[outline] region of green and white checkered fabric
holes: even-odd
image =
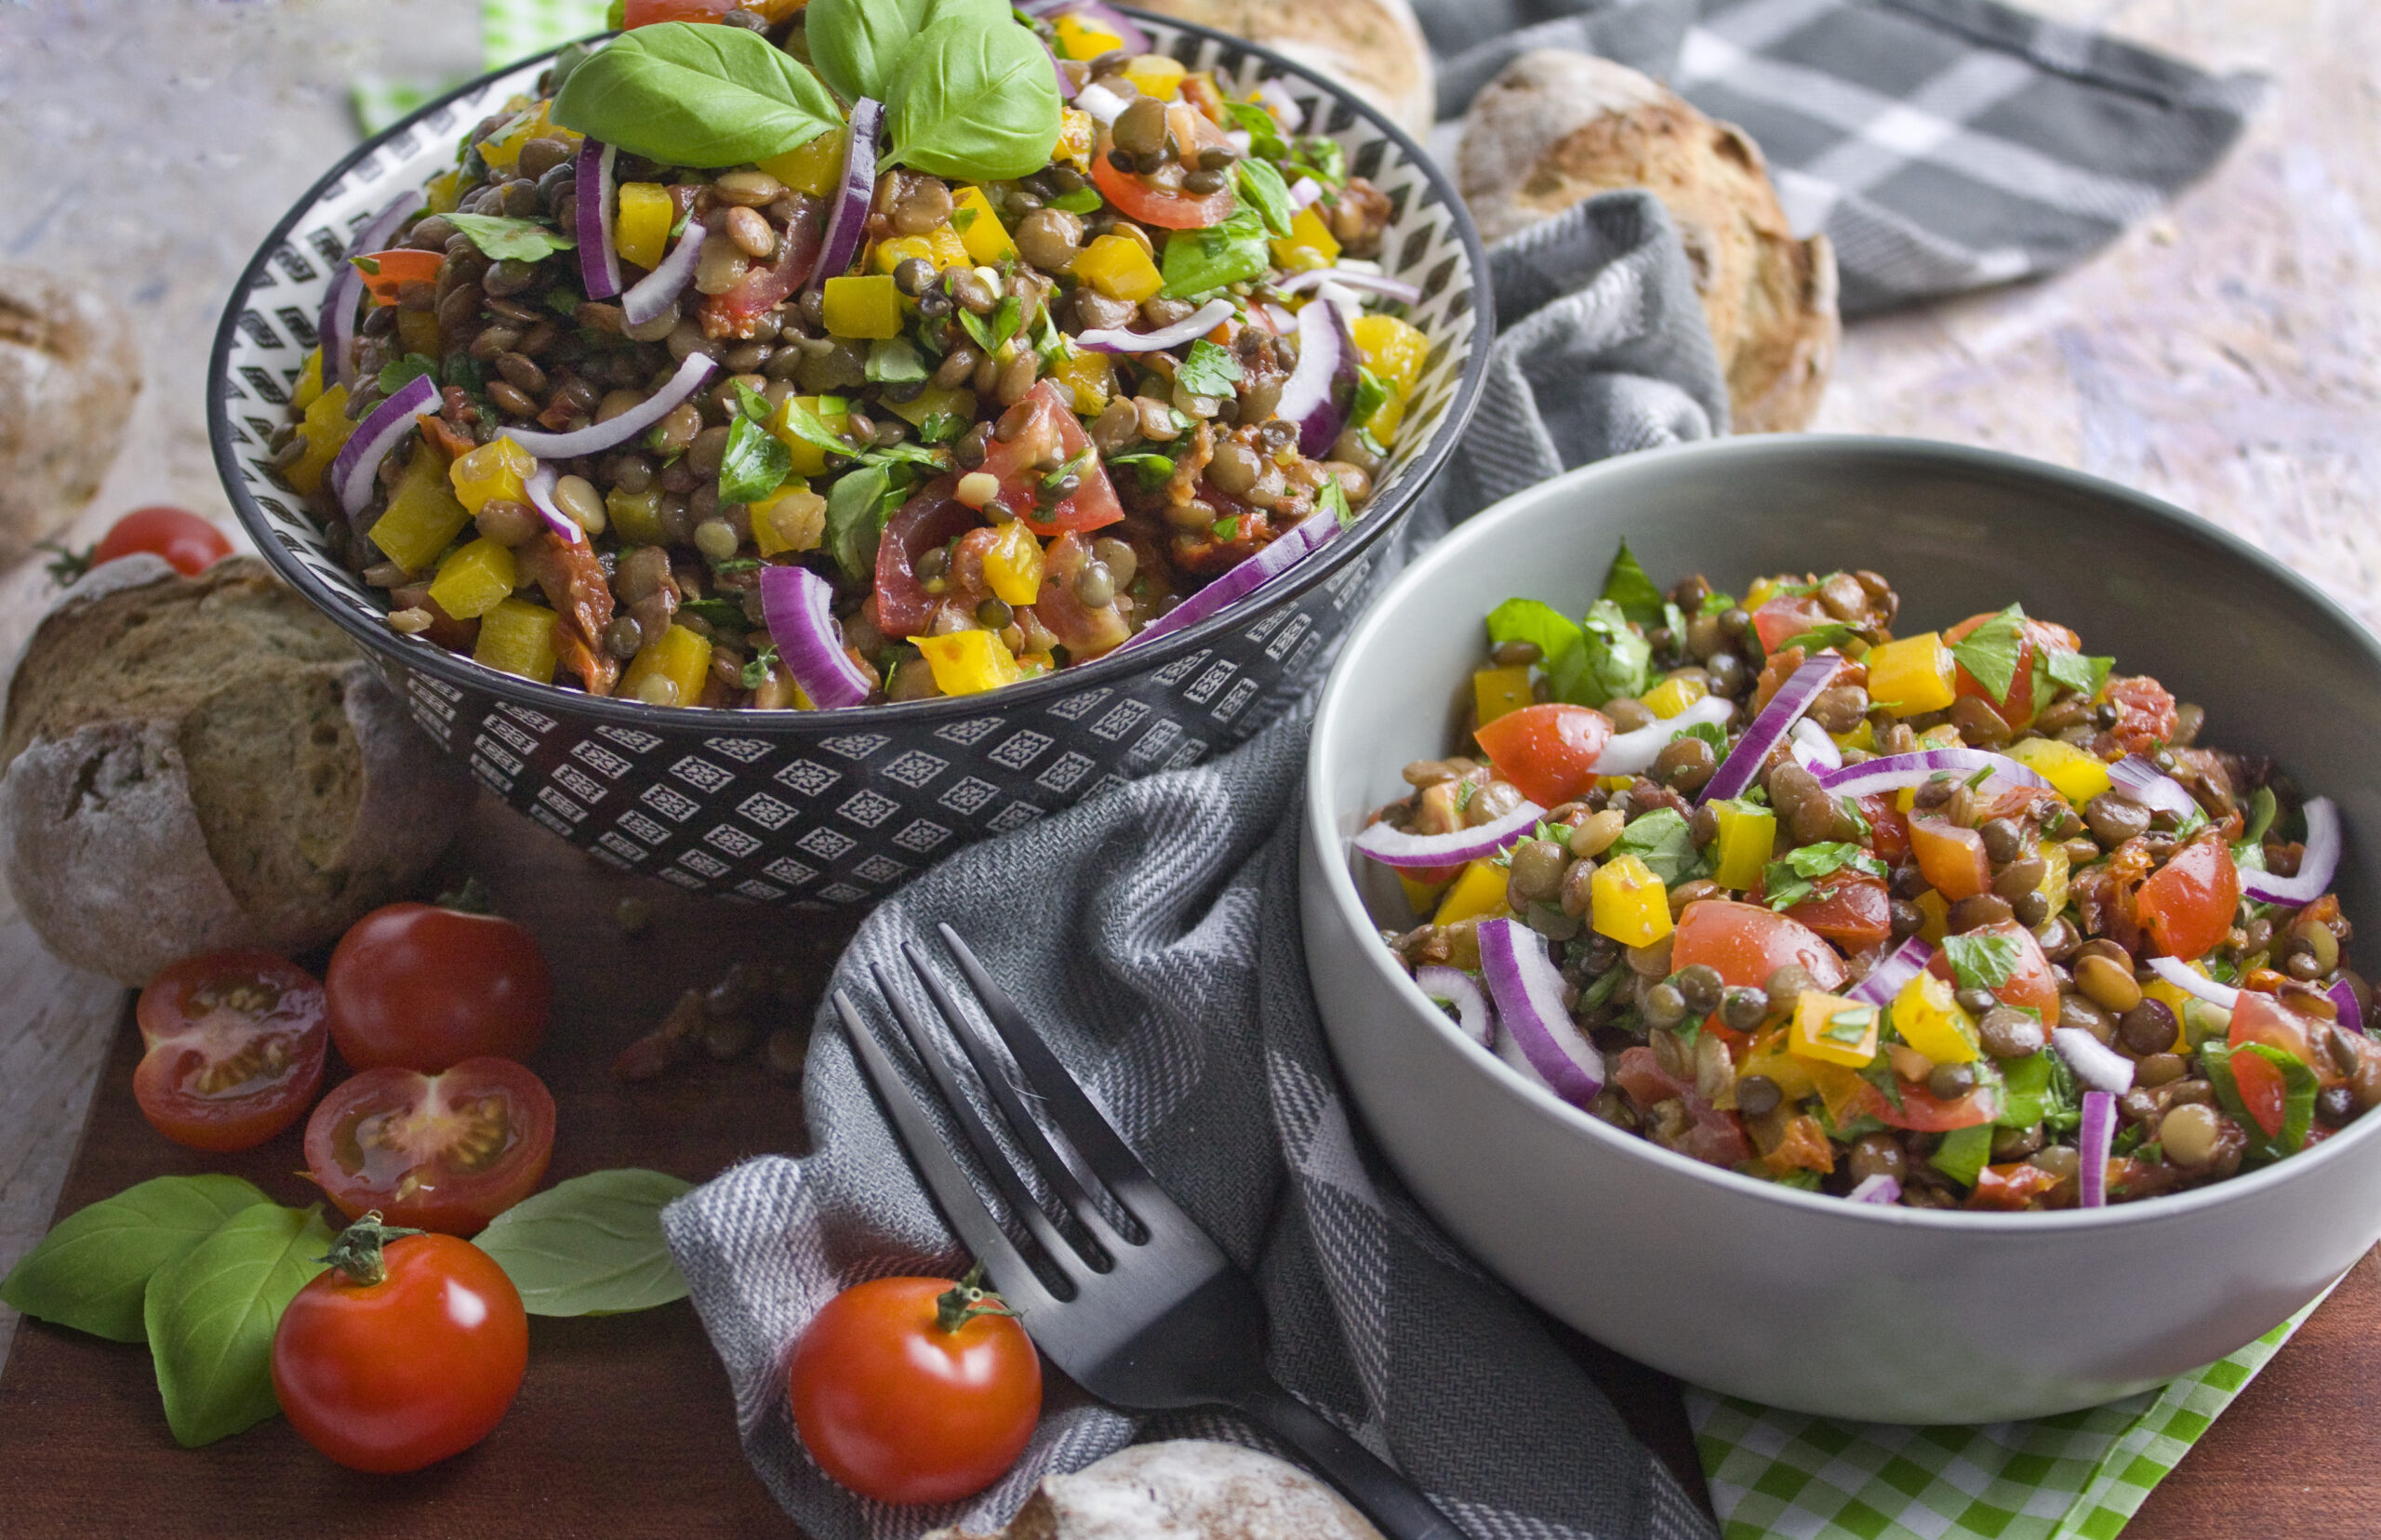
[[[2031,1422],[1918,1428],[1847,1423],[1778,1411],[1689,1387],[1685,1397],[1711,1499],[1726,1540],[1849,1536],[1869,1540],[2110,1540],[2232,1400],[2320,1303],[2321,1299],[2247,1347],[2205,1369],[2117,1402]]]
[[[481,31],[484,65],[492,70],[544,50],[605,29],[606,0],[483,0]]]

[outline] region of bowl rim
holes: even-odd
[[[662,727],[710,734],[800,728],[845,733],[1029,710],[1089,689],[1151,673],[1204,647],[1253,618],[1244,597],[1205,619],[1143,647],[1120,648],[1097,658],[981,694],[812,711],[768,711],[725,707],[663,707],[540,684],[479,664],[471,657],[391,631],[380,615],[362,610],[288,551],[260,508],[235,453],[231,394],[222,388],[259,275],[330,189],[388,143],[452,103],[571,47],[615,35],[605,31],[533,54],[459,84],[365,139],[309,186],[267,232],[229,293],[208,357],[207,433],[219,480],[250,538],[276,572],[357,641],[398,666],[516,705],[640,730]],[[1345,107],[1396,146],[1450,213],[1449,231],[1463,249],[1470,273],[1473,328],[1470,348],[1430,439],[1417,452],[1390,499],[1373,506],[1284,581],[1264,585],[1272,610],[1335,578],[1385,537],[1442,472],[1482,398],[1496,328],[1485,244],[1448,173],[1410,133],[1351,91],[1270,48],[1195,22],[1135,11],[1145,20],[1254,57],[1271,72],[1293,75]]]
[[[1501,500],[1464,522],[1403,569],[1347,634],[1316,708],[1313,734],[1322,736],[1357,684],[1350,663],[1368,638],[1398,614],[1405,596],[1491,538],[1504,520],[1521,517],[1544,500],[1590,498],[1597,483],[1644,472],[1648,462],[1683,458],[1796,461],[1851,454],[1909,466],[1950,468],[2006,480],[2028,480],[2125,505],[2175,538],[2244,564],[2285,586],[2320,618],[2341,630],[2370,668],[2381,672],[2381,639],[2306,578],[2248,541],[2184,509],[2102,477],[2006,452],[1922,438],[1843,432],[1710,439],[1615,457],[1570,471]],[[1646,1159],[1726,1195],[1785,1202],[1819,1217],[1934,1231],[2070,1236],[2123,1227],[2185,1222],[2202,1213],[2258,1200],[2268,1188],[2348,1157],[2348,1148],[2381,1137],[2381,1114],[2361,1119],[2320,1145],[2263,1169],[2180,1194],[2090,1210],[2002,1213],[1872,1205],[1780,1186],[1703,1162],[1621,1132],[1557,1096],[1458,1030],[1403,969],[1390,965],[1385,947],[1359,946],[1367,967],[1446,1041],[1470,1051],[1496,1084],[1534,1111],[1629,1158]],[[1377,934],[1350,875],[1347,850],[1323,782],[1324,758],[1310,748],[1305,779],[1304,840],[1316,856],[1335,919],[1363,938]]]

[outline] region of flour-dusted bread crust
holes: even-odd
[[[1176,1440],[1133,1446],[1071,1475],[1045,1476],[1005,1529],[993,1537],[940,1530],[924,1540],[1381,1540],[1380,1533],[1326,1485],[1280,1459],[1235,1445],[1202,1440]]]
[[[1272,49],[1342,84],[1418,138],[1428,134],[1435,112],[1435,73],[1425,39],[1406,0],[1136,0],[1144,8],[1242,37]]]
[[[1573,51],[1546,48],[1516,58],[1480,95],[1467,114],[1457,164],[1458,184],[1486,240],[1498,240],[1602,192],[1643,186],[1661,199],[1681,233],[1730,391],[1732,428],[1738,432],[1800,430],[1816,415],[1841,340],[1834,254],[1823,234],[1797,240],[1787,224],[1758,146],[1737,127],[1709,118],[1654,80],[1616,63]]]
[[[94,496],[119,447],[141,383],[140,361],[130,323],[122,311],[97,292],[26,265],[0,264],[0,567],[15,564],[38,541],[58,532]]]
[[[295,952],[331,940],[365,911],[398,896],[448,844],[472,795],[470,780],[412,724],[391,691],[339,631],[253,558],[233,558],[193,579],[145,555],[102,565],[67,593],[36,630],[11,682],[0,739],[0,872],[45,942],[67,962],[138,984],[175,959],[235,946]]]

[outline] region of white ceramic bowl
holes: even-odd
[[[1377,926],[1410,924],[1394,884],[1347,848],[1368,809],[1403,793],[1402,765],[1447,752],[1453,702],[1477,660],[1483,613],[1516,593],[1579,613],[1592,598],[1623,535],[1660,584],[1698,570],[1724,589],[1767,572],[1869,566],[1895,582],[1907,631],[2021,602],[2208,709],[2207,742],[2267,753],[2341,805],[2349,843],[2337,889],[2352,921],[2381,928],[2374,853],[2381,850],[2381,647],[2354,621],[2270,559],[2188,514],[2112,485],[2008,456],[1911,441],[1810,437],[1743,439],[1629,457],[1559,478],[1481,514],[1427,554],[1383,593],[1349,638],[1321,704],[1309,766],[1302,867],[1304,942],[1329,1039],[1365,1121],[1404,1181],[1457,1241],[1529,1298],[1607,1345],[1690,1382],[1771,1405],[1848,1418],[1909,1423],[1978,1423],[2048,1414],[2123,1396],[2229,1354],[2304,1306],[2381,1237],[2381,1115],[2270,1169],[2179,1196],[2089,1212],[1996,1215],[1857,1206],[1714,1169],[1622,1133],[1563,1103],[1461,1036],[1389,957]]]

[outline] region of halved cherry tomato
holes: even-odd
[[[895,1505],[949,1501],[981,1491],[1009,1470],[1031,1436],[1041,1405],[1043,1378],[1035,1348],[1013,1315],[970,1310],[965,1297],[945,1304],[968,1286],[936,1278],[897,1277],[869,1281],[843,1291],[819,1310],[798,1337],[788,1365],[790,1401],[797,1430],[811,1456],[830,1477],[861,1495]]]
[[[2034,1198],[2055,1187],[2061,1177],[2029,1162],[1998,1165],[1987,1165],[1979,1174],[1977,1183],[1965,1206],[1971,1210],[2020,1211],[2027,1209]]]
[[[1614,1080],[1646,1111],[1665,1099],[1678,1099],[1695,1122],[1680,1141],[1677,1150],[1705,1162],[1731,1169],[1749,1158],[1751,1151],[1736,1113],[1716,1109],[1701,1095],[1692,1081],[1675,1078],[1663,1069],[1651,1048],[1634,1046],[1624,1051],[1616,1063]]]
[[[2234,1003],[2227,1042],[2234,1048],[2259,1042],[2291,1055],[2304,1064],[2318,1065],[2306,1020],[2268,995],[2244,989]]]
[[[312,976],[277,956],[259,951],[229,951],[186,960],[163,969],[141,992],[135,1013],[146,1051],[134,1077],[134,1093],[144,1115],[164,1136],[192,1148],[220,1152],[250,1148],[282,1131],[305,1113],[322,1081],[327,1043],[324,989]]]
[[[1988,892],[1991,882],[1989,860],[1978,832],[1938,816],[1914,815],[1908,820],[1911,851],[1925,881],[1950,903]]]
[[[370,268],[359,265],[356,270],[366,287],[379,305],[392,305],[398,302],[400,285],[409,281],[434,283],[445,259],[444,253],[409,248],[396,248],[360,256],[352,260],[360,264],[371,264]]]
[[[1675,971],[1700,964],[1714,968],[1729,987],[1760,989],[1779,967],[1794,964],[1809,971],[1817,989],[1832,991],[1844,980],[1842,958],[1818,934],[1798,921],[1760,905],[1723,899],[1706,899],[1688,904],[1679,917],[1672,940],[1672,966]]]
[[[2287,1083],[2281,1069],[2252,1049],[2231,1054],[2228,1063],[2236,1087],[2246,1110],[2268,1137],[2280,1136],[2285,1124],[2287,1112]]]
[[[2013,729],[2020,729],[2031,724],[2037,710],[2033,690],[2034,661],[2045,649],[2073,651],[2080,649],[2080,641],[2074,632],[2062,625],[2029,618],[2019,624],[2017,658],[2006,700],[1996,699],[1962,665],[1956,666],[1955,694],[1981,698]],[[1994,615],[1977,615],[1957,624],[1944,633],[1946,644],[1956,644],[1993,618]]]
[[[2220,830],[2209,830],[2187,844],[2148,879],[2135,897],[2136,912],[2150,938],[2165,955],[2188,961],[2201,957],[2227,939],[2241,896],[2238,871],[2228,845]]]
[[[2119,717],[2105,737],[2128,753],[2146,752],[2157,744],[2171,741],[2177,725],[2176,704],[2172,695],[2153,678],[2146,676],[2110,677],[2104,687],[2107,699],[2116,709]]]
[[[160,556],[185,576],[195,576],[233,551],[230,541],[212,522],[181,508],[156,505],[137,509],[116,521],[93,549],[87,562],[94,566],[144,551]]]
[[[472,1234],[535,1188],[549,1162],[554,1130],[554,1105],[543,1082],[517,1062],[478,1057],[433,1076],[392,1067],[366,1070],[335,1088],[315,1109],[306,1130],[305,1151],[311,1176],[351,1219],[378,1209],[391,1224],[460,1235]]]
[[[1611,734],[1611,721],[1591,708],[1551,702],[1536,704],[1505,713],[1477,729],[1473,735],[1500,777],[1517,787],[1524,796],[1549,809],[1579,796],[1595,785],[1597,762]]]
[[[1019,515],[1033,533],[1046,538],[1065,531],[1088,532],[1122,521],[1124,513],[1100,458],[1055,380],[1045,379],[1035,385],[1020,405],[1025,412],[1020,430],[1005,441],[995,437],[978,469],[1000,479],[1000,501]],[[1057,473],[1044,468],[1054,461],[1079,480],[1079,489],[1045,506],[1042,502],[1044,482]]]
[[[874,591],[871,599],[879,630],[886,636],[903,639],[924,631],[933,618],[938,601],[916,576],[916,562],[928,551],[952,541],[981,523],[977,512],[956,499],[957,476],[946,474],[925,484],[888,520],[879,541],[874,566]]]
[[[1167,111],[1167,128],[1185,153],[1177,159],[1167,160],[1153,175],[1145,176],[1120,168],[1111,158],[1114,147],[1109,131],[1103,127],[1098,136],[1092,166],[1093,179],[1111,203],[1137,222],[1170,230],[1201,229],[1221,223],[1231,212],[1237,203],[1230,183],[1213,193],[1192,194],[1182,190],[1185,163],[1193,162],[1206,150],[1230,146],[1222,130],[1187,104],[1175,103]]]
[[[2060,994],[2056,977],[2033,934],[2014,919],[1978,927],[1968,934],[1979,936],[2003,936],[2016,947],[2017,960],[2007,981],[1993,993],[2000,1002],[2015,1008],[2038,1010],[2047,1027],[2055,1027],[2059,1020]],[[1938,949],[1928,964],[1930,971],[1946,979],[1955,978],[1947,952]]]
[[[335,1244],[333,1267],[303,1286],[285,1309],[274,1334],[270,1362],[276,1398],[294,1428],[319,1451],[344,1467],[379,1474],[415,1471],[476,1444],[494,1429],[514,1399],[525,1370],[528,1344],[526,1315],[517,1289],[495,1260],[470,1243],[444,1234],[358,1241],[359,1226]]]
[[[525,1058],[539,1045],[547,1023],[552,997],[548,970],[534,936],[511,920],[414,902],[400,902],[371,911],[349,929],[333,952],[326,976],[329,1032],[349,1066],[359,1070],[389,1065],[432,1073],[474,1057]]]
[[[1816,879],[1813,895],[1786,909],[1783,914],[1848,950],[1858,951],[1891,938],[1890,899],[1884,883],[1872,875],[1845,870]]]
[[[716,338],[740,338],[752,335],[759,319],[809,279],[824,238],[821,217],[815,213],[793,221],[779,236],[778,259],[766,266],[756,266],[727,291],[703,299],[700,314],[706,336]]]

